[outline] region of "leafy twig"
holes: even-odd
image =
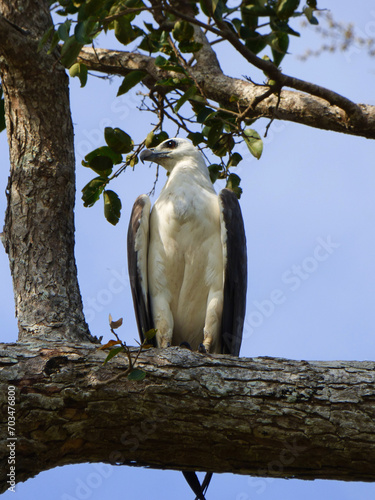
[[[144,379],[146,375],[145,371],[134,367],[142,350],[149,346],[149,340],[151,340],[156,333],[156,330],[151,330],[145,333],[145,340],[140,344],[134,359],[132,357],[132,353],[129,347],[120,339],[115,330],[121,326],[123,322],[122,318],[114,322],[111,315],[109,315],[109,321],[110,329],[117,341],[112,340],[98,349],[103,350],[111,347],[111,349],[103,364],[105,364],[118,354],[124,352],[128,359],[128,368],[123,372],[104,381],[98,381],[97,384],[102,385],[110,383],[125,375],[129,380],[140,381]],[[120,347],[114,347],[116,345]]]

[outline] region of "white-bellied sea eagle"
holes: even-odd
[[[245,312],[247,273],[246,242],[242,215],[236,195],[228,189],[224,189],[217,195],[214,189],[202,153],[187,139],[175,138],[166,140],[155,148],[143,150],[140,156],[141,160],[152,161],[164,167],[169,173],[167,181],[150,213],[151,203],[147,195],[140,195],[133,206],[128,233],[128,261],[130,281],[139,333],[142,340],[144,332],[156,327],[156,346],[163,347],[188,343],[194,351],[202,344],[207,352],[239,355]]]
[[[143,150],[139,159],[157,163],[169,171],[168,179],[152,209],[149,197],[145,194],[138,197],[133,207],[128,232],[128,262],[131,287],[140,339],[144,340],[144,333],[153,328],[157,329],[155,346],[163,348],[173,345],[188,344],[191,349],[203,352],[239,355],[245,312],[247,272],[246,239],[241,211],[236,195],[228,189],[224,189],[217,195],[214,189],[202,154],[188,139],[174,138],[163,142],[156,147]],[[194,472],[184,472],[185,476],[198,498],[202,500],[212,474],[208,474],[201,486]]]

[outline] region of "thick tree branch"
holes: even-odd
[[[178,348],[146,351],[139,356],[139,365],[148,373],[143,382],[132,382],[123,377],[104,383],[127,368],[126,356],[114,358],[103,367],[105,353],[88,344],[77,346],[59,343],[45,347],[32,343],[0,345],[0,375],[2,408],[6,407],[7,385],[15,386],[17,481],[23,481],[39,472],[59,465],[86,462],[102,462],[184,470],[203,470],[276,477],[317,478],[348,480],[375,481],[375,362],[312,362],[265,358],[241,358],[203,355]],[[9,452],[7,435],[1,435],[1,482],[4,490]]]
[[[193,76],[203,88],[207,98],[219,102],[222,107],[229,109],[234,109],[233,98],[240,105],[241,111],[247,110],[246,115],[250,118],[266,117],[289,121],[318,128],[375,139],[375,106],[360,104],[356,105],[361,109],[361,120],[349,120],[345,111],[340,107],[331,105],[326,99],[295,91],[282,90],[279,105],[277,95],[272,95],[265,99],[259,100],[265,92],[265,87],[240,79],[232,78],[217,71],[212,72],[210,66],[202,65],[196,65],[190,70]],[[145,70],[149,75],[143,81],[150,89],[154,86],[159,78],[169,76],[180,79],[181,75],[164,71],[154,65],[154,58],[137,53],[98,49],[84,48],[81,52],[79,60],[87,65],[89,69],[110,74],[125,75],[131,71],[137,69]]]

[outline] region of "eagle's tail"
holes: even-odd
[[[208,473],[207,472],[201,485],[195,472],[187,471],[183,473],[185,478],[191,488],[196,496],[196,500],[205,500],[205,494],[206,492],[212,477],[212,473]]]

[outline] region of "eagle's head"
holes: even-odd
[[[174,166],[182,160],[184,161],[190,159],[199,163],[204,163],[203,157],[199,150],[193,146],[190,140],[179,138],[172,138],[164,141],[160,144],[157,147],[143,150],[139,156],[141,161],[144,162],[145,160],[157,163],[165,168],[169,171],[173,170]]]

